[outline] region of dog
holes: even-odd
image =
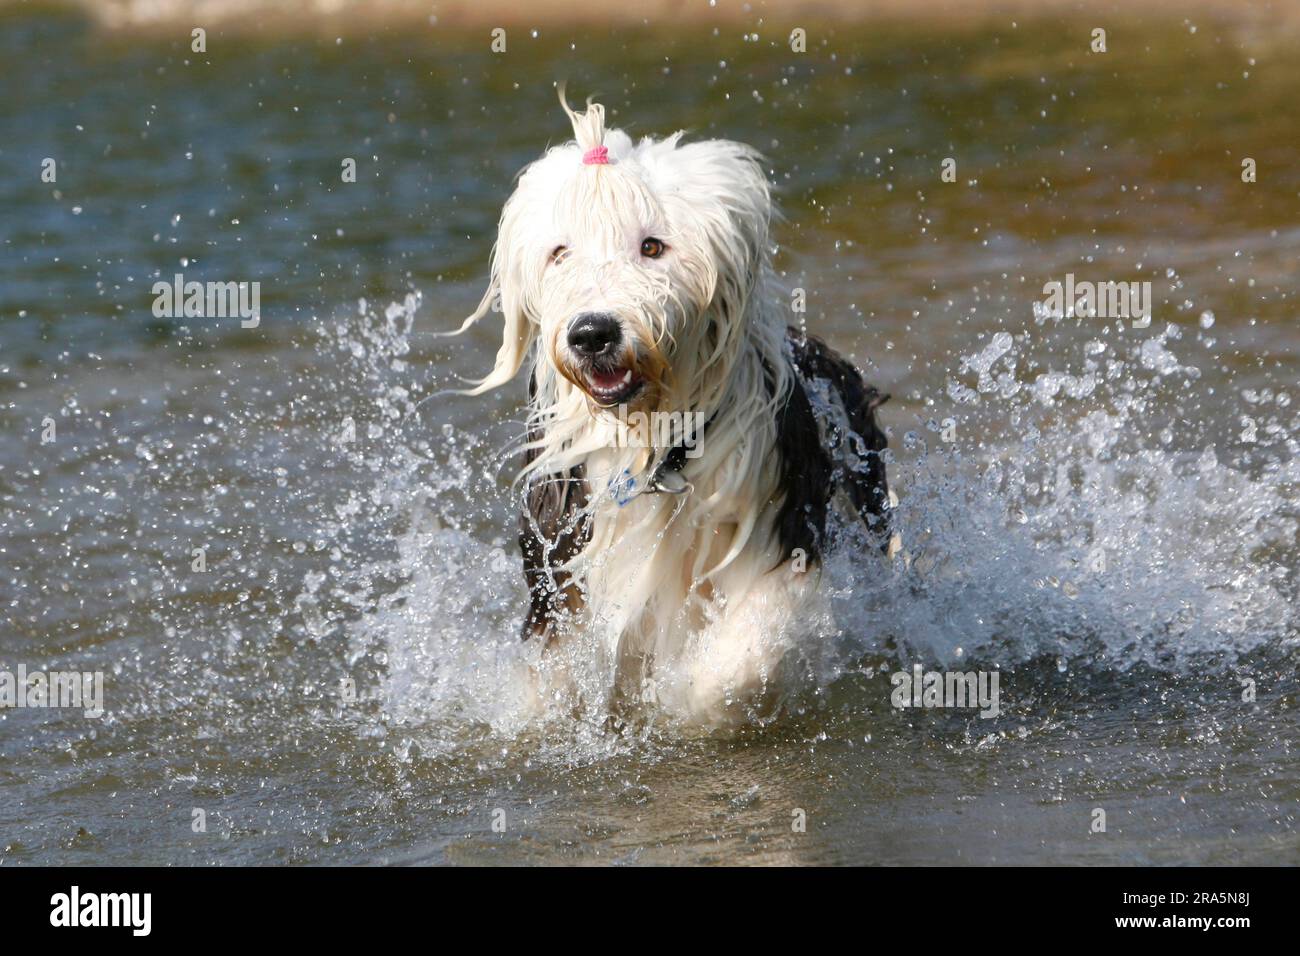
[[[560,100],[575,137],[524,168],[500,218],[487,292],[457,334],[494,311],[504,315],[503,337],[492,370],[466,394],[499,388],[528,367],[528,423],[524,438],[519,541],[530,599],[522,636],[585,668],[611,714],[650,706],[689,722],[718,723],[760,715],[777,694],[777,672],[813,613],[831,513],[847,513],[885,551],[890,538],[890,495],[876,410],[889,397],[866,384],[856,368],[817,338],[787,326],[774,280],[769,239],[774,204],[759,154],[748,146],[721,139],[685,143],[683,133],[635,142],[622,130],[606,128],[604,108],[589,101],[583,113],[571,109],[561,87]]]

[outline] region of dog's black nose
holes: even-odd
[[[606,313],[582,313],[573,320],[567,335],[567,341],[570,348],[581,355],[593,357],[612,351],[620,343],[622,335],[620,324],[616,318]]]

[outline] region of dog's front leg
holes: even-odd
[[[560,621],[575,614],[582,606],[581,589],[564,566],[586,546],[590,532],[588,517],[584,511],[587,499],[586,486],[581,467],[576,467],[566,476],[553,476],[535,482],[529,487],[520,521],[519,539],[525,578],[530,594],[528,610],[522,628],[522,638],[541,637],[549,644],[556,638]]]
[[[669,703],[686,722],[712,726],[741,723],[771,715],[779,705],[781,685],[776,676],[788,652],[799,645],[818,613],[818,572],[787,561],[763,575],[727,606],[693,641],[684,659],[684,684],[675,688],[675,699]]]

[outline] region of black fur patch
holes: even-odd
[[[777,442],[781,463],[781,490],[785,497],[777,517],[776,528],[786,559],[799,547],[812,561],[821,557],[829,504],[837,490],[843,487],[868,530],[887,547],[889,534],[887,477],[882,452],[888,440],[876,421],[875,410],[890,397],[867,385],[853,365],[816,337],[791,328],[787,332],[798,374],[789,400],[777,418]],[[825,437],[830,447],[824,447],[807,389],[813,381],[826,381],[845,407],[849,428],[846,434],[832,422]],[[831,452],[841,450],[844,445],[859,464],[854,468],[835,464]]]
[[[776,439],[779,477],[778,492],[783,498],[775,519],[775,529],[780,543],[783,563],[798,550],[812,563],[820,557],[825,529],[828,504],[832,495],[832,461],[821,441],[816,418],[802,382],[796,376],[786,402],[776,416]]]
[[[584,511],[588,501],[588,490],[583,469],[578,465],[566,474],[556,474],[531,480],[525,494],[525,505],[520,517],[519,541],[523,559],[525,579],[530,591],[530,606],[523,625],[521,637],[526,640],[534,636],[552,637],[552,626],[560,616],[577,610],[582,600],[578,585],[559,567],[581,552],[590,538],[589,516]],[[528,462],[535,460],[538,451],[530,449],[525,457]],[[535,394],[535,385],[530,378],[530,404]],[[540,437],[530,432],[530,439]]]

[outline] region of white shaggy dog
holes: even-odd
[[[768,229],[773,205],[758,153],[728,140],[682,143],[682,134],[634,143],[623,131],[606,129],[600,104],[574,113],[560,95],[577,140],[554,148],[524,170],[501,216],[487,293],[460,331],[498,308],[504,315],[504,336],[493,369],[472,394],[503,385],[529,365],[529,417],[520,541],[531,599],[523,634],[546,645],[546,656],[583,665],[605,698],[580,702],[620,718],[647,706],[688,721],[713,723],[752,715],[756,704],[770,703],[776,669],[798,636],[817,589],[818,567],[837,490],[881,543],[888,537],[888,493],[874,409],[886,398],[864,384],[855,369],[818,340],[787,328],[772,280]]]

